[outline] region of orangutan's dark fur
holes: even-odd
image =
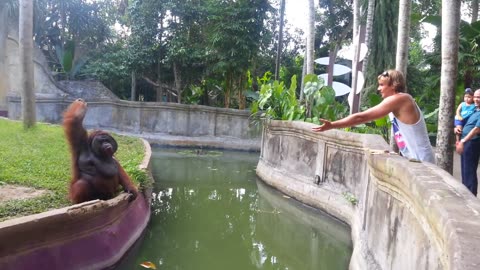
[[[132,200],[135,199],[138,193],[136,188],[127,174],[118,162],[113,156],[117,149],[117,143],[114,138],[104,131],[94,131],[89,135],[83,126],[83,122],[87,109],[87,103],[80,99],[76,99],[68,108],[65,112],[63,118],[63,124],[66,137],[70,147],[72,158],[72,177],[69,190],[69,198],[74,204],[96,199],[108,200],[116,196],[119,185],[123,187],[125,191],[132,194]]]

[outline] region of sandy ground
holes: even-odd
[[[48,191],[42,190],[38,190],[31,188],[13,185],[12,185],[2,184],[4,185],[0,185],[0,203],[10,200],[15,199],[27,199],[36,197],[44,194]]]

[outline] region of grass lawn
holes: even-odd
[[[24,130],[22,122],[0,118],[0,185],[11,184],[48,190],[47,194],[33,199],[23,200],[13,200],[5,202],[0,205],[0,221],[10,218],[38,213],[71,205],[67,198],[70,176],[71,158],[62,127],[58,125],[39,123],[32,129]],[[144,156],[144,147],[141,139],[111,134],[117,141],[119,146],[116,157],[135,183],[140,185],[147,180],[146,173],[137,168]]]

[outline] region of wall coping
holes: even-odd
[[[265,125],[262,141],[260,162],[257,167],[257,173],[264,182],[305,203],[324,210],[342,220],[351,226],[354,249],[349,269],[406,269],[402,263],[406,258],[395,258],[395,255],[388,254],[389,258],[384,258],[373,250],[370,241],[376,237],[379,231],[369,231],[368,216],[386,205],[377,206],[371,198],[372,193],[383,194],[390,202],[410,214],[420,234],[427,239],[430,252],[439,258],[438,265],[430,265],[429,269],[479,269],[480,259],[477,255],[480,250],[480,231],[477,227],[480,223],[480,201],[469,192],[464,186],[445,171],[433,164],[412,162],[405,158],[389,152],[389,146],[379,135],[359,134],[335,130],[317,133],[311,131],[313,124],[301,122],[272,121]],[[318,144],[317,168],[316,174],[335,177],[325,164],[329,164],[327,152],[333,152],[348,156],[353,151],[365,161],[363,179],[356,179],[353,186],[335,184],[330,178],[324,183],[314,184],[315,175],[305,176],[304,172],[293,169],[286,170],[277,164],[281,161],[277,160],[280,152],[284,163],[296,162],[297,157],[291,159],[287,157],[296,153],[296,147],[301,147],[304,142]],[[359,199],[357,204],[353,205],[343,198],[342,192],[349,192]],[[392,229],[386,224],[376,224],[370,228],[382,228],[387,231]],[[394,216],[400,212],[389,212],[392,217],[384,218],[402,220],[402,216]],[[398,231],[397,239],[407,239]],[[397,242],[397,248],[408,248]],[[387,260],[393,264],[385,268]]]

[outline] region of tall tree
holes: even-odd
[[[33,55],[33,1],[29,0],[20,0],[19,25],[19,47],[20,69],[20,79],[22,88],[21,91],[21,99],[23,122],[24,128],[30,128],[34,126],[36,122],[36,111],[34,87],[34,78]]]
[[[90,53],[104,45],[106,40],[110,39],[112,32],[109,27],[117,20],[113,10],[113,0],[92,1],[82,0],[35,0],[34,34],[36,44],[45,52],[48,62],[57,75],[58,79],[74,79],[86,62]]]
[[[366,43],[368,49],[365,57],[362,64],[362,71],[365,72],[367,71],[367,66],[370,53],[370,45],[372,32],[373,22],[373,15],[375,11],[375,0],[368,0],[367,13],[366,24],[365,41],[365,45]]]
[[[472,4],[471,8],[472,10],[471,23],[472,23],[478,20],[478,16],[479,4],[478,0],[472,0]]]
[[[357,92],[357,88],[359,65],[359,57],[361,44],[360,21],[360,4],[359,0],[353,0],[353,40],[354,56],[352,62],[352,82],[351,87],[352,89],[350,93],[351,100],[350,114],[357,113],[359,110],[359,93]]]
[[[8,25],[8,17],[7,6],[6,2],[0,2],[0,111],[6,110],[6,95],[8,87],[8,80],[9,80],[7,72],[7,47]]]
[[[234,93],[238,94],[238,102],[240,110],[245,108],[245,98],[243,93],[246,87],[246,75],[247,71],[258,54],[264,28],[264,22],[266,18],[267,11],[271,10],[272,8],[267,0],[240,0],[232,2],[222,1],[210,1],[211,17],[208,21],[207,30],[208,49],[212,65],[212,72],[221,73],[224,80],[224,97],[225,107],[229,107],[231,98]],[[231,24],[232,20],[235,24]]]
[[[370,104],[370,95],[376,93],[377,85],[377,76],[385,70],[395,66],[395,57],[397,33],[398,7],[398,1],[394,0],[376,0],[375,2],[374,17],[371,40],[375,42],[371,42],[369,50],[370,52],[367,67],[365,74],[366,87],[363,89],[361,104]]]
[[[329,63],[328,70],[328,80],[327,84],[331,86],[333,81],[333,65],[336,61],[338,51],[344,44],[348,42],[348,36],[354,36],[352,32],[354,21],[352,18],[354,9],[351,0],[347,1],[341,0],[320,0],[319,3],[322,11],[322,15],[319,19],[319,26],[317,29],[317,38],[320,34],[320,41],[318,46],[321,47],[328,48]]]
[[[308,0],[308,8],[307,12],[308,16],[307,35],[306,40],[306,50],[307,54],[306,61],[306,73],[309,74],[314,74],[314,53],[315,31],[315,9],[314,0]]]
[[[410,36],[409,38],[410,24],[411,0],[400,0],[399,5],[398,28],[397,38],[396,61],[396,69],[402,72],[406,79],[407,75],[408,58],[409,50],[409,46]]]
[[[441,58],[442,62],[441,67],[441,91],[439,113],[438,118],[438,122],[436,158],[438,166],[450,173],[453,173],[453,150],[452,145],[454,137],[452,129],[452,119],[454,118],[455,98],[455,92],[457,79],[458,67],[459,34],[460,12],[460,1],[456,0],[442,0],[442,25],[441,30],[442,34],[441,41]]]
[[[283,34],[284,22],[285,4],[285,0],[281,0],[280,7],[279,31],[278,37],[277,52],[275,66],[275,80],[278,80],[279,76],[280,63],[283,44]]]

